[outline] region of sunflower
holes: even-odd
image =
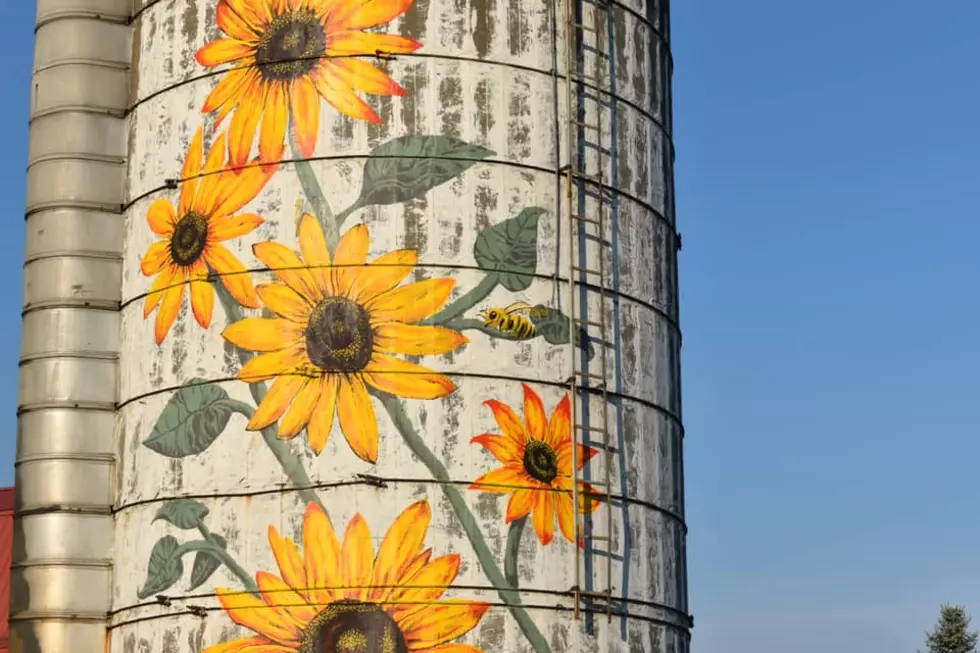
[[[346,116],[378,124],[383,121],[354,91],[383,96],[405,96],[405,90],[383,72],[356,56],[414,52],[422,44],[406,37],[363,31],[389,22],[409,9],[411,0],[220,0],[217,9],[217,24],[228,37],[209,42],[196,53],[196,60],[206,68],[232,62],[236,64],[207,97],[202,112],[218,111],[218,122],[235,109],[230,129],[231,160],[237,165],[246,162],[260,119],[262,124],[259,142],[260,159],[271,162],[284,142],[288,121],[291,114],[296,138],[303,157],[311,157],[315,149],[319,126],[320,96]]]
[[[397,250],[366,263],[370,235],[363,224],[348,230],[338,244],[333,265],[318,221],[307,212],[299,220],[299,243],[302,256],[280,244],[266,241],[253,246],[253,253],[284,282],[257,286],[260,299],[277,317],[244,319],[229,326],[222,335],[236,347],[263,353],[243,365],[238,378],[249,382],[276,379],[246,427],[258,431],[279,419],[278,438],[290,440],[306,429],[312,450],[318,455],[326,445],[336,411],[340,427],[353,451],[364,460],[375,463],[378,451],[378,427],[368,388],[414,399],[435,399],[454,392],[455,384],[443,375],[392,355],[444,355],[469,341],[465,336],[449,328],[413,324],[436,313],[445,304],[456,281],[450,278],[437,278],[397,287],[412,271],[417,262],[416,250]]]
[[[460,555],[450,554],[431,560],[432,549],[422,549],[431,518],[430,504],[423,499],[411,505],[398,516],[385,535],[375,555],[369,529],[362,515],[356,513],[348,524],[342,545],[324,511],[315,504],[308,504],[303,525],[303,554],[292,540],[281,538],[274,526],[269,527],[269,541],[282,577],[262,571],[255,574],[261,597],[235,590],[215,589],[219,600],[233,622],[254,631],[256,635],[207,648],[204,653],[437,653],[483,653],[474,646],[450,642],[472,630],[491,606],[486,603],[461,600],[439,600],[454,580],[460,567]]]
[[[259,305],[250,277],[243,265],[221,242],[247,234],[263,223],[263,218],[255,214],[234,214],[258,194],[274,173],[274,169],[253,166],[238,174],[226,171],[225,133],[219,134],[209,151],[202,170],[203,132],[199,128],[192,140],[183,165],[181,194],[177,208],[167,199],[156,200],[149,208],[147,218],[150,229],[163,239],[152,244],[142,258],[141,271],[146,276],[157,275],[145,298],[144,319],[159,306],[155,324],[155,343],[161,344],[177,317],[181,307],[186,286],[190,285],[191,306],[197,322],[204,328],[209,328],[214,302],[214,291],[208,279],[210,266],[235,300],[244,306],[255,308]]]
[[[556,512],[561,531],[568,540],[574,542],[574,513],[572,493],[572,454],[573,450],[569,396],[565,395],[550,418],[546,420],[545,409],[541,399],[528,385],[522,384],[524,392],[524,423],[511,407],[494,400],[484,402],[492,410],[502,434],[481,434],[470,441],[482,445],[504,465],[483,475],[473,482],[470,488],[511,495],[506,516],[507,524],[531,514],[534,529],[543,546],[553,539]],[[598,507],[595,501],[585,501],[585,494],[593,490],[587,483],[579,483],[579,513],[592,512]],[[577,468],[581,469],[599,451],[578,444]]]

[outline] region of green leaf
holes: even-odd
[[[199,587],[211,577],[219,567],[223,564],[221,558],[207,551],[200,551],[196,554],[192,568],[190,584],[186,590],[189,592]],[[222,549],[227,549],[227,541],[221,536],[213,533],[209,533],[207,539]]]
[[[535,326],[537,334],[547,342],[554,345],[561,345],[568,344],[570,331],[570,319],[560,310],[542,305],[537,305],[529,312],[529,316]],[[580,327],[575,335],[575,345],[587,351],[590,359],[594,357],[595,350],[584,327]]]
[[[531,285],[537,266],[537,235],[538,219],[546,210],[539,207],[530,207],[525,209],[518,215],[486,228],[477,236],[474,248],[474,257],[479,267],[488,272],[496,272],[498,282],[512,293],[525,290]]]
[[[166,590],[175,584],[182,577],[183,569],[179,549],[180,545],[175,537],[168,535],[159,539],[153,547],[148,564],[146,581],[137,593],[138,598],[143,599]]]
[[[496,153],[486,148],[441,135],[412,135],[395,138],[382,144],[373,149],[365,164],[360,196],[353,208],[375,205],[395,204],[421,197],[430,190],[456,177],[478,162]]]
[[[159,509],[153,521],[163,519],[178,528],[186,530],[198,528],[209,512],[208,508],[203,504],[195,500],[185,499],[175,499],[167,502]]]
[[[149,438],[144,441],[143,445],[164,456],[179,458],[200,453],[206,450],[228,425],[235,403],[221,387],[200,379],[193,379],[178,390],[168,402],[157,421]]]

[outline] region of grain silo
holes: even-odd
[[[672,168],[669,21],[665,0],[39,0],[32,101],[11,633],[12,650],[28,653],[150,652],[273,653],[687,652],[691,625],[687,603],[676,261]]]

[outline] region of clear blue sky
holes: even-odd
[[[980,190],[980,1],[828,0],[675,0],[673,9],[678,212],[685,245],[681,267],[690,585],[695,653],[892,653],[919,648],[943,601],[963,602],[980,618],[979,437]],[[7,100],[0,106],[7,144],[0,160],[0,210],[9,224],[0,244],[0,316],[1,411],[3,428],[0,483],[11,483],[14,446],[28,103],[34,8],[27,0],[4,0],[0,9],[0,38],[6,53],[0,76]]]

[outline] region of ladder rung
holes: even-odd
[[[598,144],[583,140],[579,142],[585,147],[591,148],[597,150],[602,154],[610,157],[612,153],[610,149],[604,148]]]
[[[572,22],[571,24],[573,28],[578,28],[583,30],[592,32],[598,34],[599,32],[598,27],[591,25],[587,25],[582,23],[578,23]]]
[[[594,541],[604,541],[608,542],[611,541],[611,537],[608,535],[584,535],[582,539],[586,539]]]
[[[597,186],[604,187],[605,185],[602,180],[601,176],[595,175],[590,175],[585,173],[572,171],[574,172],[571,173],[574,178],[579,179]]]
[[[570,71],[570,75],[576,77],[583,80],[587,80],[598,84],[599,80],[597,76],[586,73],[579,71]]]
[[[572,214],[572,218],[580,221],[600,225],[601,221],[597,219],[592,218],[575,214]]]
[[[575,120],[571,120],[572,123],[581,127],[588,129],[594,130],[601,133],[601,127],[599,124],[587,123],[581,121]]]
[[[574,323],[589,326],[593,326],[598,328],[602,328],[605,326],[601,323],[590,320],[575,318],[573,321]]]
[[[615,106],[615,102],[610,100],[601,99],[600,97],[595,94],[587,92],[583,92],[582,97],[585,99],[590,100],[600,105],[610,109]]]
[[[584,273],[600,276],[602,276],[602,272],[593,269],[580,267],[581,266],[573,266],[573,270],[579,272],[586,272]]]
[[[580,235],[586,239],[599,243],[606,246],[612,246],[612,242],[608,240],[592,234],[584,233]]]
[[[575,428],[585,431],[596,432],[600,432],[604,433],[608,431],[603,427],[596,427],[577,424]]]
[[[597,555],[610,558],[617,561],[623,561],[624,557],[622,554],[610,552],[605,550],[593,548],[592,553]]]
[[[592,373],[583,371],[577,371],[573,372],[575,376],[581,376],[581,377],[598,379],[602,380],[603,376]],[[570,383],[572,379],[571,377],[568,381]]]
[[[593,46],[582,43],[582,49],[591,52],[597,56],[607,59],[609,58],[609,54]]]

